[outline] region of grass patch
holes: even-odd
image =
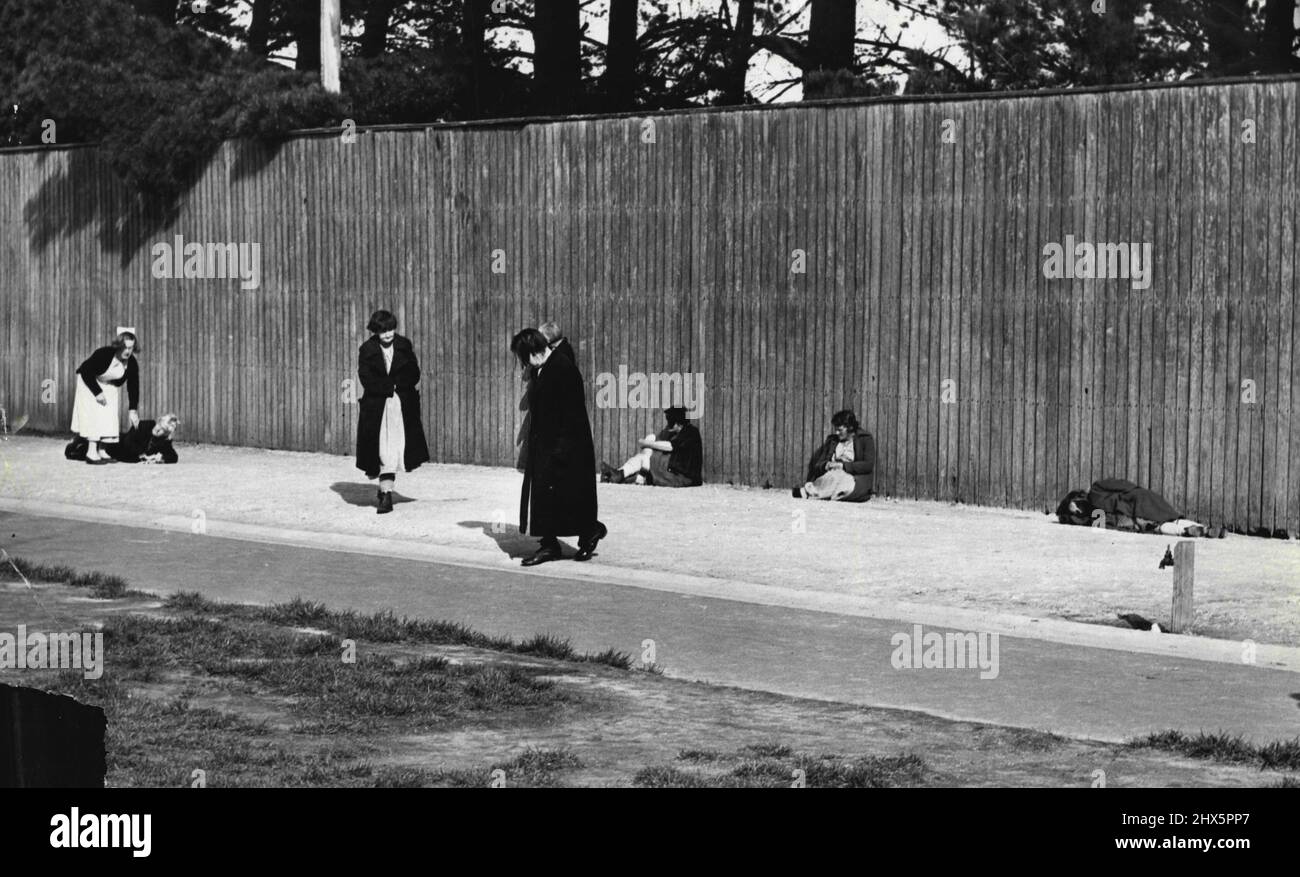
[[[1221,732],[1190,735],[1174,730],[1167,730],[1130,741],[1127,745],[1132,748],[1146,748],[1174,752],[1188,757],[1232,764],[1258,764],[1261,770],[1300,770],[1300,737],[1287,741],[1276,741],[1260,746],[1250,743],[1241,735],[1233,735]]]
[[[372,737],[431,729],[446,731],[477,724],[503,725],[550,723],[563,710],[586,702],[576,691],[545,678],[554,668],[525,666],[490,657],[454,663],[439,655],[391,655],[370,647],[377,643],[468,646],[510,654],[631,668],[630,656],[612,650],[593,655],[577,654],[566,640],[543,634],[522,642],[485,636],[458,624],[326,610],[323,605],[300,600],[269,606],[224,605],[194,593],[180,593],[164,601],[168,617],[125,613],[108,616],[103,623],[105,674],[90,681],[79,671],[41,671],[22,680],[103,708],[109,723],[106,742],[109,786],[369,786],[488,785],[499,769],[509,785],[555,785],[558,775],[581,764],[568,750],[534,749],[485,770],[443,773],[415,767],[372,765]],[[11,580],[68,584],[109,599],[133,594],[121,578],[17,560],[0,563],[0,574]],[[343,639],[353,640],[355,648],[343,649]],[[296,628],[324,629],[324,635]]]
[[[567,749],[550,749],[529,747],[516,757],[504,762],[495,763],[485,770],[467,769],[436,772],[428,775],[428,785],[467,788],[489,787],[495,785],[502,787],[553,787],[558,786],[561,772],[583,767],[581,760]]]
[[[633,781],[635,786],[655,788],[774,788],[794,786],[801,781],[808,788],[890,788],[917,785],[925,779],[928,770],[924,760],[913,754],[886,757],[866,756],[852,758],[829,754],[813,755],[794,751],[790,746],[774,743],[763,743],[746,746],[734,753],[726,754],[708,750],[682,750],[677,760],[696,766],[693,770],[673,765],[648,767],[638,772]]]
[[[628,670],[633,666],[630,654],[612,649],[593,654],[577,653],[567,641],[543,633],[520,643],[505,637],[491,637],[454,622],[412,619],[389,612],[363,614],[348,610],[342,611],[330,610],[322,604],[297,598],[288,602],[264,606],[250,606],[212,602],[198,594],[185,592],[167,597],[165,605],[170,610],[223,617],[256,620],[283,627],[308,627],[329,630],[342,638],[384,643],[454,645],[582,663],[597,663]]]
[[[130,592],[127,583],[119,577],[96,572],[83,573],[66,566],[40,564],[16,557],[9,557],[0,561],[0,581],[33,581],[51,584],[63,584],[71,587],[87,589],[94,598],[115,599],[125,596]]]

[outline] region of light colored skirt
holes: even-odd
[[[90,441],[109,443],[117,442],[120,434],[120,416],[119,409],[120,387],[101,382],[100,386],[107,403],[101,406],[79,375],[74,375],[75,385],[74,407],[71,426],[72,432]]]
[[[400,398],[396,394],[386,400],[379,438],[379,454],[381,466],[381,474],[393,474],[406,471],[404,464],[405,442],[405,430]]]

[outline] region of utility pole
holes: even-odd
[[[320,70],[322,87],[328,92],[336,94],[340,92],[341,38],[340,0],[321,0],[320,11],[320,51],[321,59]]]

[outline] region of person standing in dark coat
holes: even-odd
[[[379,309],[371,317],[367,329],[375,334],[359,347],[358,374],[364,393],[360,401],[360,415],[358,423],[356,465],[370,478],[379,478],[378,515],[393,511],[392,494],[397,471],[412,471],[430,459],[421,419],[419,390],[415,389],[421,376],[418,361],[409,339],[396,334],[397,321],[393,313]]]
[[[534,368],[529,399],[530,422],[520,508],[520,530],[542,539],[537,551],[522,562],[526,567],[561,558],[560,536],[579,536],[579,549],[573,560],[586,561],[593,555],[597,543],[609,533],[597,518],[595,454],[581,373],[572,361],[549,346],[544,335],[538,329],[525,329],[512,338],[511,347],[524,369]]]

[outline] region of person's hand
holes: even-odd
[[[106,397],[101,393],[95,397],[97,403],[102,406],[106,406],[107,402]]]
[[[138,427],[140,422],[140,418],[138,412],[134,410],[130,410],[128,414],[129,420],[133,428]]]
[[[141,462],[147,464],[152,464],[157,463],[161,459],[161,455],[157,454],[147,455],[142,458]]]
[[[827,471],[838,470],[843,469],[843,463],[838,461],[831,461],[826,465]]]

